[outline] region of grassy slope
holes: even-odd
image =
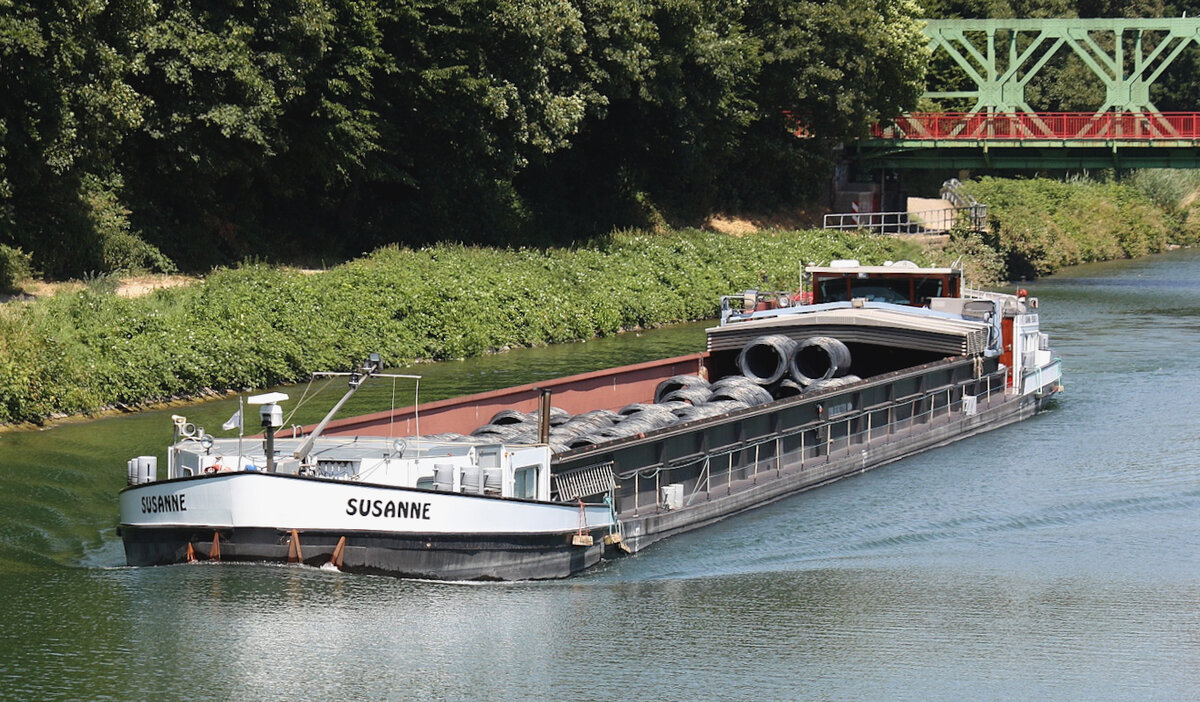
[[[86,413],[118,404],[131,405],[225,389],[257,388],[305,378],[313,371],[341,368],[375,350],[390,363],[471,356],[506,347],[553,343],[715,315],[720,295],[749,287],[797,287],[801,262],[857,257],[866,262],[923,257],[914,245],[893,239],[821,232],[761,232],[739,237],[691,231],[664,235],[621,233],[583,249],[507,250],[444,245],[418,250],[387,248],[316,276],[259,266],[217,271],[197,285],[160,290],[141,298],[121,298],[100,284],[34,302],[8,305],[0,313],[0,423],[38,422],[55,415]]]
[[[103,281],[45,299],[0,307],[0,424],[40,422],[51,416],[87,413],[116,405],[136,405],[215,390],[255,388],[304,379],[313,371],[340,368],[374,350],[390,362],[467,357],[509,347],[554,343],[716,315],[719,295],[750,287],[795,288],[801,263],[853,257],[871,263],[903,258],[947,264],[962,254],[972,281],[1043,275],[1074,263],[1137,256],[1178,244],[1194,244],[1200,233],[1195,177],[1144,171],[1127,183],[983,178],[966,186],[989,210],[990,232],[984,236],[956,233],[946,250],[931,255],[902,240],[818,231],[750,233],[740,237],[691,231],[666,234],[622,233],[577,249],[511,250],[443,245],[417,250],[386,248],[317,276],[256,265],[216,271],[202,282],[133,299],[116,295]]]

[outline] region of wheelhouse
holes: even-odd
[[[859,266],[856,261],[836,262],[826,267],[811,267],[806,270],[811,276],[812,303],[845,302],[859,297],[871,302],[881,302],[919,307],[929,306],[931,298],[961,298],[962,288],[962,270],[953,268],[919,268],[914,264],[896,263],[885,266]]]

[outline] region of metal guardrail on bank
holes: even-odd
[[[943,234],[949,232],[958,222],[966,225],[973,231],[981,231],[986,228],[987,216],[987,205],[975,204],[967,206],[949,207],[940,209],[911,212],[874,212],[832,213],[824,215],[823,228],[838,230],[863,230],[875,233],[925,234]]]

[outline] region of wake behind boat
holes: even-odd
[[[921,268],[907,263],[870,267],[847,261],[807,270],[808,289],[784,293],[750,291],[723,299],[721,325],[708,330],[708,350],[691,355],[599,371],[342,420],[332,417],[363,380],[382,375],[377,354],[350,375],[350,390],[320,424],[293,438],[280,438],[282,392],[258,396],[265,441],[216,440],[177,417],[175,441],[167,453],[167,480],[157,481],[157,459],[143,456],[129,461],[130,485],[121,494],[121,532],[131,566],[205,559],[330,563],[345,570],[437,579],[529,579],[563,577],[615,556],[801,491],[1034,415],[1060,389],[1061,369],[1039,327],[1035,298],[966,290],[958,268]]]

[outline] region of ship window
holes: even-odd
[[[909,304],[907,293],[907,285],[904,286],[905,290],[901,292],[893,281],[871,281],[866,284],[855,284],[853,288],[852,297],[860,297],[872,302],[883,302],[895,304]]]
[[[848,287],[845,278],[834,278],[836,279],[820,280],[817,284],[817,294],[815,299],[820,302],[848,301],[849,297],[847,293]]]
[[[840,278],[820,282],[818,299],[823,302],[848,301],[852,298],[863,298],[871,302],[883,302],[897,304],[909,304],[909,283],[907,279],[898,280],[892,279],[870,278],[863,280]]]
[[[863,298],[871,302],[882,302],[905,305],[912,304],[926,304],[930,298],[945,296],[943,278],[934,277],[915,280],[909,277],[893,278],[869,277],[864,279],[844,278],[822,280],[817,283],[817,299],[823,302],[848,301],[853,298]]]
[[[936,297],[941,297],[947,294],[943,289],[943,280],[940,278],[931,278],[918,281],[916,285],[916,297],[918,304],[927,305],[930,299]]]
[[[514,486],[513,497],[531,499],[537,499],[537,487],[538,465],[517,468],[514,472]]]

